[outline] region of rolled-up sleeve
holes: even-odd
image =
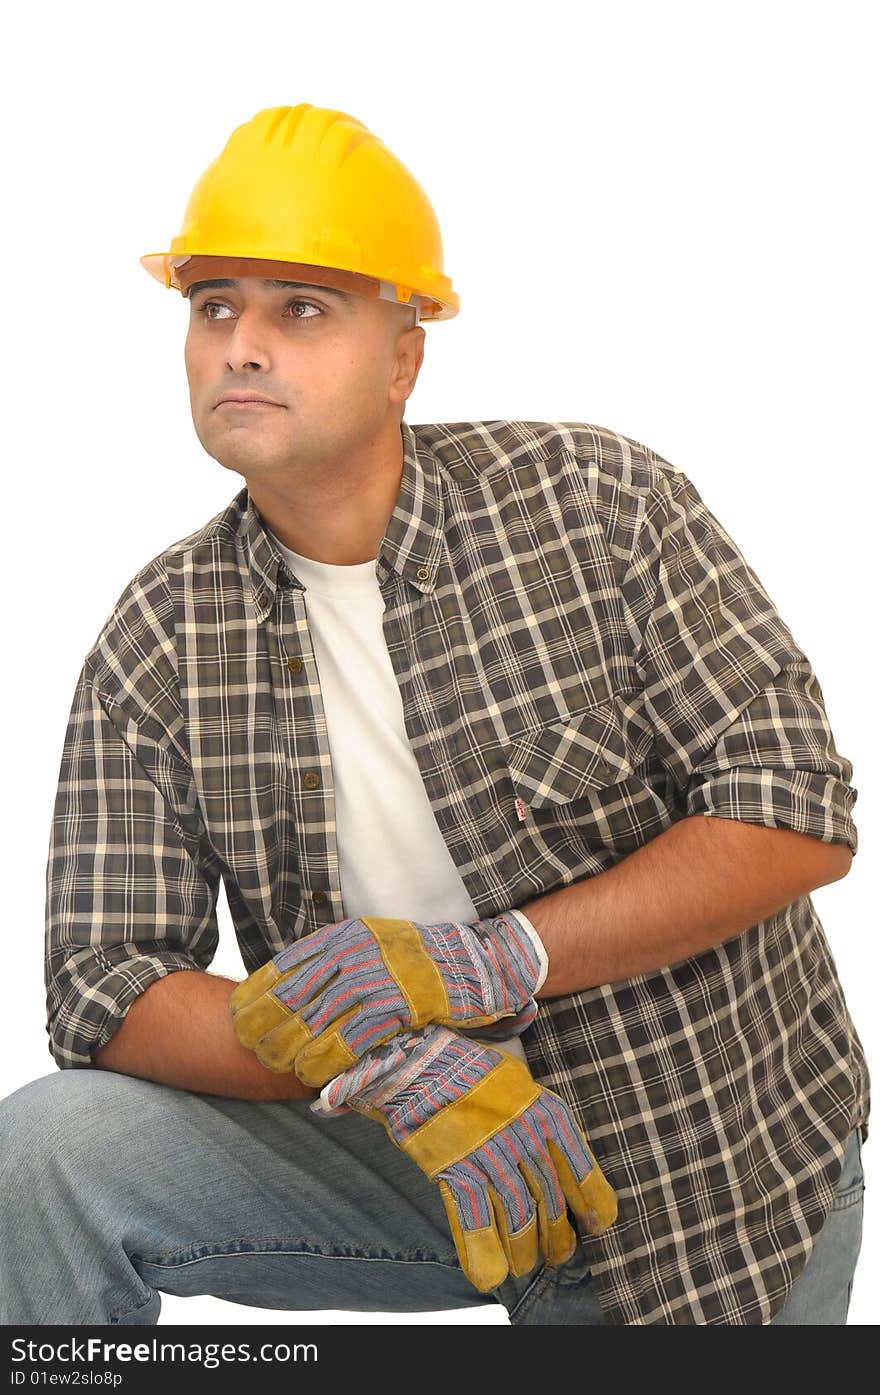
[[[825,841],[847,843],[854,855],[858,849],[858,833],[851,814],[857,798],[851,763],[838,753],[827,718],[821,689],[808,660],[789,665],[751,701],[721,735],[714,749],[695,767],[687,790],[686,815],[703,814],[791,829]]]
[[[60,1068],[92,1066],[94,1054],[120,1027],[131,1004],[151,983],[173,971],[206,969],[219,943],[216,910],[220,870],[204,838],[190,770],[170,736],[98,689],[87,661],[78,678],[65,737],[51,829],[46,878],[45,970],[49,1048]]]
[[[658,756],[680,790],[684,815],[704,814],[795,830],[828,842],[843,842],[856,853],[859,841],[851,813],[857,798],[851,763],[837,751],[817,676],[758,578],[686,476],[667,467],[650,497],[622,586],[628,622],[635,637],[635,661]]]

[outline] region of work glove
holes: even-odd
[[[515,1036],[521,1035],[536,1019],[538,1012],[538,1006],[534,998],[530,998],[526,1004],[513,1016],[499,1018],[495,1021],[478,1027],[469,1027],[457,1029],[464,1035],[479,1041],[494,1042],[504,1042]]]
[[[409,920],[385,918],[349,918],[314,931],[278,953],[235,988],[230,1001],[237,1038],[270,1070],[294,1071],[305,1084],[321,1086],[400,1031],[436,1023],[466,1030],[510,1018],[512,1035],[528,1026],[537,1011],[531,997],[546,975],[547,956],[532,924],[515,911],[469,923],[422,925]]]
[[[569,1205],[583,1232],[599,1234],[616,1219],[616,1197],[596,1162],[574,1118],[561,1097],[538,1084],[519,1058],[433,1024],[419,1032],[403,1032],[328,1084],[310,1107],[320,1115],[335,1115],[351,1109],[382,1123],[392,1141],[439,1187],[461,1268],[480,1293],[496,1288],[507,1276],[529,1274],[541,1257],[552,1266],[563,1265],[579,1243],[566,1214]]]

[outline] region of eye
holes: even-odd
[[[232,313],[231,308],[221,303],[208,300],[204,302],[202,306],[197,308],[197,313],[201,315],[208,320],[214,320],[225,318]]]
[[[311,320],[325,315],[323,309],[312,302],[298,298],[290,301],[285,308],[290,313],[292,318],[299,320]],[[206,300],[202,305],[196,307],[196,313],[207,321],[215,321],[231,318],[235,313],[232,308],[221,302]]]
[[[312,319],[323,314],[323,311],[313,303],[302,299],[294,299],[288,303],[288,310],[292,312],[292,317],[296,319]],[[315,312],[314,314],[301,314],[295,313],[300,310],[309,310]]]

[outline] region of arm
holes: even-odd
[[[851,787],[852,767],[836,750],[816,675],[754,573],[685,475],[666,476],[650,502],[621,587],[644,714],[654,731],[656,756],[674,784],[683,817],[638,850],[598,875],[540,897],[519,907],[535,926],[548,951],[549,971],[539,996],[549,997],[651,972],[700,953],[739,934],[814,889],[847,875],[858,840],[850,814],[857,792]]]
[[[472,958],[485,960],[479,978],[491,980],[499,949],[509,944],[513,910],[530,921],[550,960],[545,977],[535,958],[509,998],[514,1011],[528,1004],[529,995],[547,998],[649,973],[705,952],[750,929],[816,888],[845,875],[857,846],[850,764],[836,751],[815,674],[755,576],[685,477],[662,479],[621,582],[622,612],[633,637],[630,706],[639,710],[639,729],[653,728],[652,789],[680,817],[665,831],[603,872],[489,916],[472,926],[413,926],[437,961],[439,942],[462,930],[481,931]],[[233,1001],[241,1041],[276,1064],[318,1084],[400,1028],[432,1021],[461,1028],[442,993],[431,999],[420,956],[395,966],[397,1017],[391,1021],[390,945],[380,957],[366,947],[380,922],[348,921],[309,936],[252,975]],[[592,795],[635,816],[630,793],[644,787],[635,753],[630,774]],[[467,960],[452,952],[439,954],[441,972]],[[601,845],[604,824],[597,816],[584,833]],[[564,757],[576,769],[579,748],[573,744]],[[411,1014],[416,987],[421,987],[418,1019]],[[503,1030],[505,1020],[495,996],[494,1017]],[[629,740],[621,724],[619,750]],[[344,939],[348,958],[338,956]]]
[[[799,832],[720,818],[696,816],[682,820],[605,872],[546,895],[520,907],[538,931],[549,955],[549,973],[537,997],[551,997],[650,972],[698,954],[736,935],[815,888],[841,878],[848,872],[853,852],[843,843],[830,844]]]
[[[260,1100],[316,1097],[317,1091],[302,1084],[293,1073],[282,1074],[266,1069],[252,1052],[241,1045],[235,1035],[229,1001],[236,982],[203,972],[175,972],[152,983],[131,1005],[121,1027],[94,1056],[95,1065],[183,1089],[236,1098]]]
[[[47,867],[46,975],[50,1045],[60,1068],[97,1066],[183,1088],[243,1098],[311,1097],[314,1091],[266,1070],[235,1038],[228,1003],[234,982],[205,972],[217,944],[216,902],[220,872],[203,830],[189,764],[171,734],[181,723],[173,708],[146,715],[131,696],[124,707],[103,695],[87,663],[76,686],[62,755]],[[173,693],[171,677],[163,673],[162,691]],[[114,643],[114,654],[125,652],[122,644]]]

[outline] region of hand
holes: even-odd
[[[402,1033],[330,1083],[310,1107],[319,1114],[339,1114],[351,1108],[382,1123],[392,1141],[438,1184],[461,1267],[475,1288],[482,1292],[496,1288],[507,1276],[528,1274],[542,1256],[553,1267],[568,1261],[578,1241],[565,1212],[568,1204],[584,1231],[597,1235],[614,1221],[617,1211],[616,1196],[599,1168],[576,1121],[560,1096],[536,1083],[523,1061],[434,1025],[423,1031]]]
[[[499,1018],[494,1022],[478,1027],[464,1027],[460,1029],[463,1035],[479,1042],[497,1042],[502,1043],[521,1035],[535,1020],[538,1014],[538,1005],[534,998],[530,998],[526,1004],[513,1016]]]
[[[254,1050],[264,1066],[277,1071],[294,1070],[304,1083],[319,1087],[355,1063],[364,1055],[402,1030],[421,1027],[431,1022],[464,1028],[478,1027],[509,1017],[523,1025],[511,1027],[511,1036],[535,1017],[531,997],[543,979],[547,957],[514,914],[503,914],[470,924],[446,923],[425,926],[406,919],[350,918],[315,931],[287,947],[236,987],[230,999],[236,1035],[243,1045]]]

